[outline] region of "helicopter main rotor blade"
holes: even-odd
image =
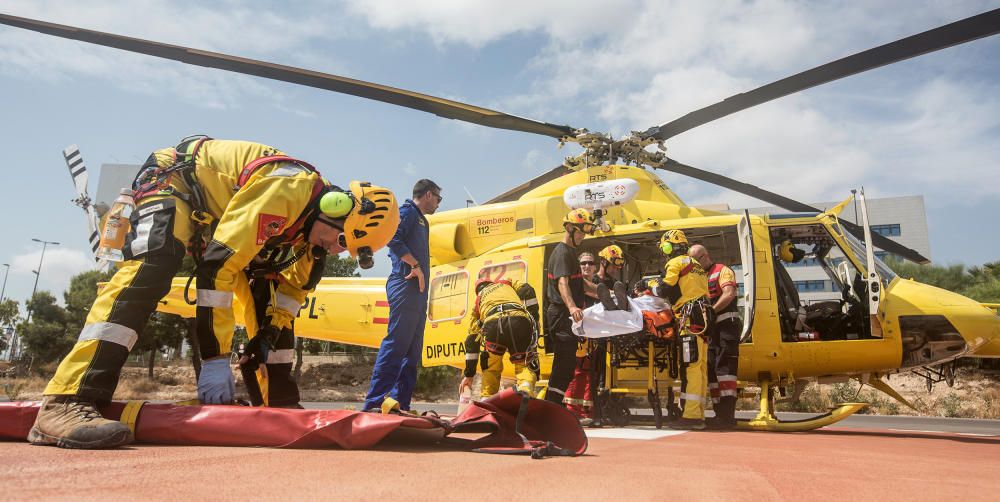
[[[855,54],[771,83],[745,93],[734,95],[722,101],[692,112],[657,127],[653,127],[642,133],[643,137],[665,140],[704,124],[763,103],[816,86],[893,63],[1000,33],[1000,8],[990,11]]]
[[[449,118],[495,128],[512,130],[559,138],[575,135],[572,127],[541,122],[463,103],[387,86],[310,70],[180,46],[167,44],[8,15],[0,13],[0,23],[55,36],[177,61],[188,64],[218,69],[333,91],[418,110]]]
[[[660,168],[729,189],[755,198],[794,212],[809,212],[822,213],[823,210],[809,205],[734,179],[715,173],[699,169],[668,158]],[[919,264],[930,263],[929,259],[923,256],[918,252],[880,234],[872,233],[873,243],[878,248]],[[849,221],[839,220],[842,227],[863,242],[865,240],[863,228]]]

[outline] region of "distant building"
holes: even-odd
[[[869,211],[869,219],[872,232],[880,234],[915,250],[930,260],[931,256],[929,235],[923,195],[882,198],[870,198],[866,200]],[[800,300],[806,303],[839,299],[841,295],[823,269],[810,257],[799,263],[785,265],[799,292]],[[843,209],[840,215],[840,219],[860,224],[860,208],[854,202]],[[768,214],[789,213],[787,209],[772,207],[747,208],[753,214]],[[810,203],[810,205],[825,210],[836,206],[839,202]],[[875,255],[884,260],[890,254],[876,248]],[[730,210],[728,212],[740,212],[744,210]],[[742,294],[742,283],[739,290]]]

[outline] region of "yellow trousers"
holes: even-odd
[[[482,375],[481,398],[488,398],[500,391],[501,376],[503,372],[503,356],[498,356],[488,352],[488,361],[487,366]],[[520,363],[514,363],[516,383],[516,389],[533,395],[536,378],[535,373],[529,369],[527,365],[522,362]]]
[[[682,418],[700,420],[704,420],[705,405],[708,389],[708,383],[707,344],[701,336],[695,336],[697,347],[697,361],[690,363],[681,362],[680,370],[681,374],[680,402],[683,412]]]
[[[111,400],[118,382],[121,369],[160,299],[168,293],[174,276],[180,267],[193,231],[189,205],[176,197],[155,196],[143,200],[133,213],[130,237],[126,245],[126,256],[132,258],[122,263],[112,278],[99,292],[73,349],[62,361],[44,391],[44,395],[75,395],[90,399]],[[239,275],[234,293],[245,307],[244,324],[250,333],[255,333],[257,324],[253,314],[253,302],[245,276]],[[228,354],[232,336],[231,332],[216,332],[212,342],[202,343],[203,358]],[[223,307],[207,309],[214,311],[228,310]],[[206,347],[215,348],[206,355]],[[231,309],[224,315],[233,316]],[[199,339],[207,335],[200,333]]]

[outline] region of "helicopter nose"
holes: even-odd
[[[970,350],[970,355],[977,357],[981,357],[1000,358],[1000,313],[992,309],[986,308],[987,312],[979,312],[977,315],[981,318],[974,322],[981,327],[981,332],[977,332],[976,339],[969,342],[971,347],[976,347]]]
[[[965,355],[980,357],[1000,357],[1000,314],[971,299],[949,291],[907,279],[901,279],[894,282],[887,292],[887,315],[898,317],[904,353],[904,366],[927,364]]]

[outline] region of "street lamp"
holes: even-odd
[[[38,269],[33,271],[36,275],[31,297],[29,299],[29,303],[34,298],[36,291],[42,265],[46,248],[48,244],[59,245],[59,242],[39,240],[33,237],[32,241],[41,243],[43,244],[43,248],[40,259]],[[30,320],[32,312],[30,308],[28,308],[28,314],[25,323],[27,324]]]
[[[3,266],[6,267],[5,274],[2,289],[0,289],[0,303],[3,303],[7,278],[9,274],[10,265],[4,262]],[[6,339],[8,336],[8,330],[6,326],[0,325],[0,339]],[[11,343],[10,351],[8,352],[9,356],[13,355],[13,349],[14,351],[13,343]],[[13,342],[13,337],[10,337],[11,342]]]
[[[5,289],[7,280],[9,273],[10,265],[4,262],[3,266],[6,267],[2,290],[0,290],[0,303],[2,303],[5,297]]]

